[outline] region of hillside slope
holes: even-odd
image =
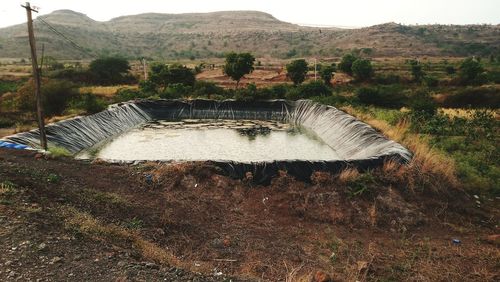
[[[188,14],[143,14],[119,17],[106,22],[95,21],[83,14],[68,10],[60,10],[40,17],[94,55],[121,54],[132,58],[145,56],[160,59],[174,59],[219,57],[229,50],[249,51],[260,57],[284,58],[318,56],[325,57],[339,56],[352,49],[357,49],[368,55],[379,57],[408,56],[460,56],[479,55],[483,57],[500,54],[500,25],[481,25],[459,26],[443,25],[407,26],[391,23],[357,29],[322,28],[304,27],[280,21],[269,14],[253,11],[240,11]],[[35,19],[35,28],[39,47],[44,44],[47,55],[62,59],[73,59],[88,58],[90,55],[76,49],[40,21]],[[11,57],[15,58],[26,57],[29,53],[25,23],[0,29],[0,58]]]

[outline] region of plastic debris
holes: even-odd
[[[152,184],[153,182],[153,176],[151,174],[147,174],[145,175],[146,183],[148,184]]]
[[[451,241],[455,244],[460,244],[461,242],[462,241],[458,239],[454,239]]]

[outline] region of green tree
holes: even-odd
[[[164,90],[171,84],[181,84],[187,86],[193,86],[196,80],[193,70],[184,66],[180,64],[164,65],[166,64],[152,64],[151,69],[149,81],[157,86],[155,87]]]
[[[240,80],[247,74],[251,73],[254,69],[254,64],[255,60],[254,56],[249,53],[239,53],[231,52],[226,55],[225,64],[223,68],[223,72],[232,79],[236,81],[236,88],[238,88]]]
[[[352,75],[352,66],[354,62],[358,59],[355,55],[351,54],[347,54],[345,55],[344,55],[341,61],[338,66],[338,69],[341,71],[350,75]]]
[[[464,84],[470,84],[475,82],[479,75],[483,73],[484,69],[481,64],[477,59],[471,58],[467,58],[460,65],[458,74],[461,82]]]
[[[326,66],[321,66],[319,73],[322,79],[326,85],[331,85],[331,80],[333,76],[336,71],[336,66],[333,62],[333,64]]]
[[[409,60],[408,63],[410,66],[410,70],[413,77],[414,81],[419,82],[420,82],[425,75],[422,66],[419,61],[415,60]]]
[[[352,71],[353,75],[357,80],[362,81],[369,80],[373,75],[373,68],[370,60],[364,59],[358,59],[352,63]]]
[[[288,78],[292,80],[295,85],[297,85],[301,83],[305,80],[307,72],[308,72],[308,66],[307,62],[303,59],[297,59],[299,60],[295,60],[290,63],[286,65],[287,75]]]
[[[130,65],[126,59],[119,57],[104,57],[92,61],[89,66],[89,71],[92,77],[93,81],[99,84],[107,84],[105,85],[123,83],[130,69]]]

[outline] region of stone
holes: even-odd
[[[46,250],[47,246],[45,242],[44,244],[43,242],[39,244],[38,247],[38,251],[42,251]]]
[[[331,282],[333,281],[329,275],[322,271],[317,271],[314,275],[311,280],[311,282]]]
[[[64,260],[60,257],[56,256],[57,257],[52,258],[49,263],[50,264],[54,264],[62,262]]]

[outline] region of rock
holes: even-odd
[[[317,271],[314,275],[311,280],[311,282],[331,282],[333,281],[329,275],[322,271]]]
[[[50,264],[54,264],[62,262],[64,260],[60,257],[55,256],[57,257],[52,258],[49,263]]]
[[[9,260],[10,261],[6,261],[4,264],[4,266],[10,266],[13,262]]]
[[[123,261],[119,261],[117,264],[118,267],[123,267],[127,265],[127,262]]]
[[[149,262],[147,262],[146,264],[145,262],[145,267],[152,269],[159,269],[159,266],[153,263]]]
[[[38,247],[38,251],[42,251],[46,250],[47,246],[45,242],[44,244],[43,242],[39,244]]]

